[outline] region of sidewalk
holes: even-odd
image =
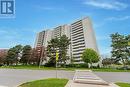
[[[99,77],[94,74],[91,70],[76,70],[75,74],[73,78],[73,80],[69,80],[69,81],[65,87],[120,87],[112,83],[109,83],[103,80]]]

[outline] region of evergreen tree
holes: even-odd
[[[50,59],[49,58],[49,63],[52,63],[50,64],[55,65],[56,61],[56,52],[57,50],[59,54],[58,63],[61,64],[65,65],[66,64],[66,60],[70,57],[67,56],[67,50],[69,46],[70,42],[70,38],[69,40],[67,36],[66,38],[66,35],[64,35],[58,38],[51,39],[48,43],[47,50],[47,55]]]
[[[60,37],[58,45],[59,51],[59,60],[62,64],[63,62],[64,67],[65,66],[66,62],[69,58],[67,55],[67,51],[69,47],[70,43],[70,39],[67,39],[69,38],[65,35],[64,35]]]
[[[126,62],[130,56],[130,49],[128,43],[130,40],[130,36],[129,35],[127,36],[121,35],[118,33],[114,33],[116,34],[111,34],[112,42],[112,46],[111,44],[112,49],[111,54],[112,52],[112,58],[113,58],[117,61],[122,61],[122,62],[125,67],[126,63]]]
[[[9,49],[7,54],[6,61],[7,65],[12,65],[14,63],[16,54],[15,52],[15,48],[14,47]]]
[[[22,45],[17,45],[14,47],[15,51],[15,60],[16,66],[19,61],[21,57],[22,47]]]
[[[31,53],[32,49],[30,45],[27,45],[23,47],[22,56],[20,60],[20,62],[27,65],[31,56]]]

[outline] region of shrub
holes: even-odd
[[[0,64],[0,67],[4,65],[2,64]]]
[[[44,66],[47,67],[55,67],[55,64],[51,62],[48,62],[47,64],[46,62]]]
[[[88,68],[88,64],[84,64],[86,63],[82,64],[70,64],[66,65],[66,68],[72,67],[73,68]]]
[[[116,68],[119,70],[130,70],[130,67],[126,66],[124,67]]]

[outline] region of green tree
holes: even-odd
[[[16,54],[15,53],[15,48],[13,47],[14,48],[10,48],[8,51],[6,59],[7,65],[12,65],[14,63]]]
[[[20,55],[19,54],[22,50],[22,45],[17,45],[14,47],[9,49],[9,51],[8,51],[6,60],[9,66],[9,63],[16,63],[16,66],[19,60]]]
[[[128,36],[125,36],[126,43],[127,47],[126,48],[126,52],[128,53],[129,59],[130,57],[130,35],[126,35]],[[127,43],[128,43],[128,44],[127,45]]]
[[[112,43],[111,48],[112,46],[112,52],[111,50],[112,55],[112,59],[113,58],[118,61],[122,61],[123,65],[125,66],[126,65],[126,61],[127,61],[130,55],[130,50],[128,44],[128,43],[130,40],[130,36],[119,35],[121,34],[118,33],[114,33],[116,34],[111,34]]]
[[[103,67],[104,66],[110,65],[115,63],[115,60],[110,58],[106,58],[102,60]]]
[[[15,51],[15,58],[16,66],[19,61],[21,56],[20,55],[21,51],[22,53],[22,47],[24,46],[20,45],[17,45],[14,47]]]
[[[91,65],[92,68],[92,63],[97,63],[100,59],[100,58],[97,52],[90,48],[86,48],[88,49],[85,49],[82,55],[82,58],[84,62]]]
[[[59,40],[58,38],[54,38],[52,39],[48,42],[47,51],[47,55],[49,58],[48,64],[51,66],[54,66],[56,62],[56,50],[58,50],[58,46]]]
[[[58,45],[59,51],[59,62],[63,63],[64,67],[66,65],[66,61],[70,58],[67,56],[67,50],[69,47],[70,43],[70,39],[65,35],[64,35],[60,37]]]
[[[55,58],[56,60],[56,49],[59,53],[58,63],[61,64],[65,65],[66,64],[66,60],[70,57],[67,56],[67,50],[69,46],[70,42],[70,38],[69,40],[67,36],[66,38],[66,35],[64,35],[58,38],[51,39],[48,43],[47,50],[47,56],[50,58],[49,63],[51,63],[51,65],[55,65],[56,61]]]
[[[31,53],[32,49],[30,45],[27,45],[23,47],[22,56],[20,60],[20,62],[27,65],[31,56]]]
[[[127,65],[130,65],[130,58],[127,62]]]

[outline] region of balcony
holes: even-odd
[[[83,28],[83,26],[81,25],[79,26],[71,27],[72,31],[76,30],[77,29]]]
[[[78,41],[84,39],[84,36],[80,37],[78,37],[74,39],[71,40],[73,41]]]
[[[86,49],[84,48],[78,48],[80,49],[76,49],[74,50],[73,48],[73,52],[85,51],[84,50]]]
[[[84,50],[80,51],[71,53],[74,55],[82,55],[82,54]]]
[[[81,32],[71,33],[72,36],[75,36],[83,34],[83,31],[79,31]]]
[[[82,23],[82,20],[80,20],[76,22],[72,24],[71,25],[71,26],[75,26]]]
[[[84,42],[80,41],[82,42],[72,43],[72,46],[77,46],[83,44],[85,44],[85,42]]]
[[[72,33],[76,33],[77,32],[83,31],[83,28],[79,28],[74,30],[73,29]]]
[[[81,42],[84,42],[84,39],[81,39],[77,41],[72,41],[72,45],[73,44]]]
[[[72,36],[72,39],[75,39],[79,37],[84,37],[84,35],[82,34],[74,36]]]

